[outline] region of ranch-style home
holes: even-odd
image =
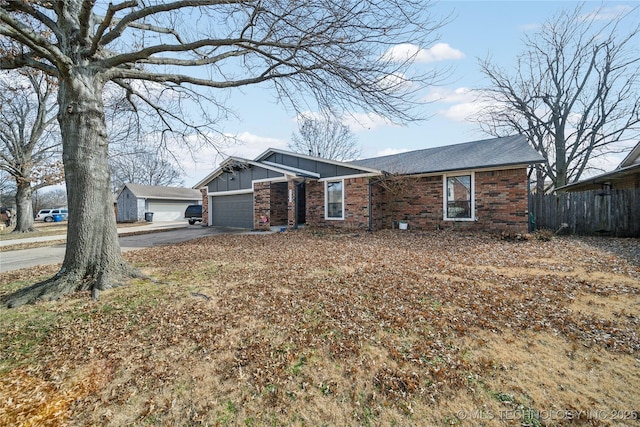
[[[453,227],[497,232],[522,233],[528,230],[528,166],[544,161],[537,152],[529,146],[524,136],[510,136],[426,149],[350,162],[340,162],[271,148],[253,160],[229,157],[214,171],[195,186],[203,194],[203,221],[205,225],[268,230],[274,227],[295,228],[302,225],[370,230],[389,228],[430,229]]]

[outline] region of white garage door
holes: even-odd
[[[184,219],[184,212],[187,206],[193,203],[185,202],[152,202],[150,201],[148,205],[149,209],[148,211],[153,213],[153,221],[174,221]]]

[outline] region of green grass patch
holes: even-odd
[[[41,346],[60,319],[60,314],[49,311],[43,306],[37,305],[17,309],[3,310],[0,319],[0,352],[0,375],[17,367],[32,364],[34,354]]]

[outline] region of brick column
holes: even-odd
[[[271,223],[271,211],[270,207],[271,203],[271,185],[268,181],[254,184],[254,228],[262,230],[269,230]]]
[[[208,226],[208,191],[206,187],[205,188],[201,188],[200,191],[202,195],[202,225],[204,226]]]
[[[287,205],[288,221],[288,228],[295,228],[296,224],[296,181],[288,181]]]

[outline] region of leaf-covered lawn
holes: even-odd
[[[640,378],[640,240],[634,239],[558,238],[551,240],[505,241],[485,234],[391,232],[338,234],[307,230],[275,234],[215,236],[182,244],[127,253],[129,260],[163,283],[140,282],[102,294],[100,302],[91,302],[86,294],[2,312],[0,343],[0,425],[355,425],[637,425]],[[52,274],[54,267],[0,275],[0,295],[39,275]]]

